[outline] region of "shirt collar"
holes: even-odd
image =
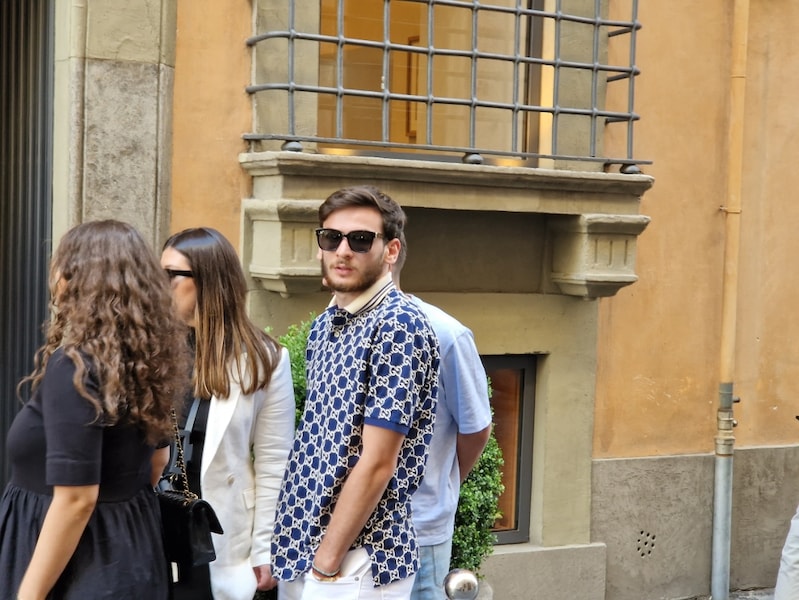
[[[366,290],[354,300],[340,309],[354,315],[370,310],[379,304],[394,287],[395,287],[390,273],[387,273]],[[334,295],[328,307],[337,307],[335,296]]]

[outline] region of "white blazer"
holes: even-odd
[[[256,580],[252,567],[271,563],[270,549],[277,499],[294,435],[295,406],[288,350],[283,348],[268,387],[248,395],[243,394],[233,366],[229,398],[211,398],[201,469],[202,496],[210,503],[218,517],[224,531],[222,535],[213,534],[217,559],[210,563],[211,586],[215,600],[252,600],[256,590]]]

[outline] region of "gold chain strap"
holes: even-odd
[[[183,447],[177,421],[176,413],[173,408],[172,413],[172,417],[176,443],[177,455],[176,463],[180,472],[177,474],[182,483],[182,489],[177,491],[182,492],[185,497],[189,500],[193,500],[199,497],[190,490],[188,483],[187,471],[184,459]]]

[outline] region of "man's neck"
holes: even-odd
[[[359,292],[334,292],[333,298],[331,303],[342,309],[346,310],[352,314],[356,313],[367,304],[392,280],[388,277],[386,272],[381,277],[366,290]]]

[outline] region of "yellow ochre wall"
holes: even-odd
[[[656,185],[643,196],[641,212],[653,220],[638,241],[636,272],[640,281],[601,301],[593,452],[596,458],[660,456],[712,451],[718,396],[725,216],[721,208],[726,202],[732,21],[733,2],[680,0],[672,2],[640,2],[636,61],[642,72],[635,82],[635,111],[642,116],[635,126],[635,157],[653,160],[642,171],[655,177]],[[793,161],[799,154],[799,130],[794,99],[799,95],[799,72],[794,67],[799,41],[790,24],[799,22],[799,2],[758,0],[750,4],[747,69],[742,221],[735,392],[743,401],[735,406],[737,447],[794,443],[799,436],[799,346],[794,342],[799,330],[793,302],[799,295],[799,278],[792,276],[794,257],[799,255],[799,202],[793,197],[799,183]],[[240,168],[236,155],[248,147],[240,136],[251,129],[251,105],[243,87],[249,82],[250,54],[244,42],[251,31],[251,4],[245,3],[232,10],[210,0],[179,2],[174,107],[172,232],[193,225],[213,225],[239,247],[241,199],[250,196],[250,176]],[[606,138],[611,156],[623,154],[625,140],[617,139],[609,127]],[[610,10],[629,11],[622,4],[610,2]]]
[[[252,130],[251,102],[244,88],[250,81],[250,51],[244,42],[251,34],[251,7],[249,2],[237,3],[234,11],[231,4],[212,0],[178,1],[176,65],[175,69],[172,171],[172,209],[171,232],[194,226],[211,226],[221,231],[237,248],[239,244],[240,230],[241,199],[250,196],[251,178],[239,165],[238,154],[248,147],[241,135]]]
[[[595,458],[669,455],[713,451],[719,379],[725,214],[720,208],[726,204],[733,2],[639,2],[641,22],[636,59],[643,73],[636,82],[635,109],[642,117],[635,130],[635,156],[655,161],[642,169],[657,181],[643,197],[641,212],[653,218],[638,242],[637,283],[600,302],[600,317],[594,447]],[[745,106],[744,131],[741,226],[734,392],[743,401],[735,405],[736,447],[796,443],[799,433],[799,343],[799,318],[795,307],[799,292],[799,278],[792,273],[799,251],[799,204],[795,195],[799,182],[796,159],[799,154],[799,120],[796,109],[799,81],[796,65],[799,43],[794,26],[799,20],[799,2],[762,0],[750,2]]]

